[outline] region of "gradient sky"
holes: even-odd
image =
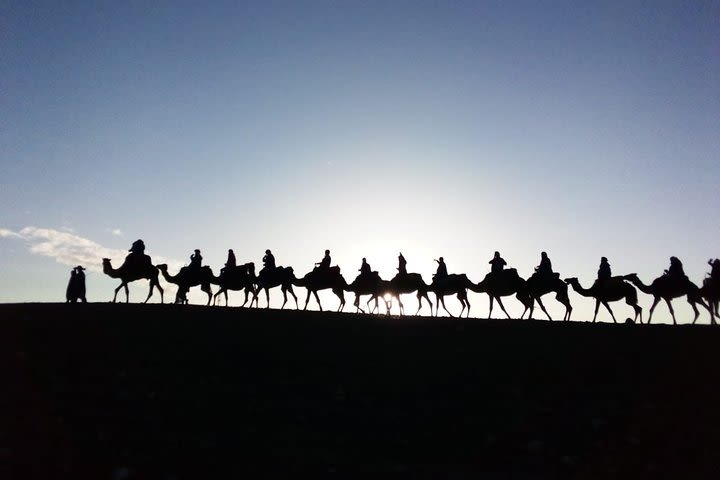
[[[0,247],[3,257],[0,302],[63,301],[71,265],[81,262],[91,269],[87,279],[89,301],[108,301],[117,282],[98,273],[101,255],[111,255],[117,267],[134,239],[143,238],[150,256],[182,266],[196,247],[217,273],[231,247],[240,261],[260,261],[266,247],[272,249],[280,265],[292,265],[299,277],[311,269],[328,247],[349,282],[356,276],[363,255],[386,279],[394,275],[399,250],[408,258],[408,269],[430,278],[437,256],[445,256],[449,271],[482,280],[494,249],[527,277],[546,249],[557,271],[591,285],[601,256],[608,256],[615,274],[637,272],[646,283],[661,274],[672,254],[680,257],[691,280],[701,283],[709,258],[720,256],[718,210],[720,203],[720,1],[539,2],[517,1],[210,2],[172,1],[12,2],[0,8]],[[594,301],[571,294],[575,319],[591,319]],[[487,295],[471,294],[472,316],[487,316]],[[674,301],[679,319],[691,319],[691,308],[681,299]],[[143,300],[148,284],[131,283],[131,300]],[[561,319],[562,307],[549,296],[545,306]],[[614,303],[620,320],[633,312],[625,303]],[[324,292],[324,308],[336,308],[334,295]],[[523,309],[511,298],[505,304],[514,316]],[[670,321],[662,304],[653,321]],[[652,298],[640,293],[640,304],[647,310]],[[454,298],[447,304],[459,312]]]

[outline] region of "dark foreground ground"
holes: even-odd
[[[191,477],[294,476],[302,472],[343,477],[387,471],[417,478],[543,479],[548,478],[720,478],[720,391],[717,372],[720,329],[707,326],[642,326],[578,323],[400,318],[179,306],[29,304],[0,306],[0,478],[182,479]]]

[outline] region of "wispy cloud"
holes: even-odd
[[[123,234],[122,230],[116,228],[111,230],[111,234],[115,236],[122,236]]]
[[[0,228],[0,238],[18,239],[26,242],[31,253],[53,259],[59,263],[72,266],[82,265],[91,271],[102,272],[102,258],[109,258],[116,262],[121,262],[128,253],[127,250],[109,248],[101,245],[94,241],[66,231],[28,226],[17,232],[8,229]],[[184,264],[176,260],[163,257],[156,256],[152,258],[154,264],[166,263],[173,269],[178,269]]]

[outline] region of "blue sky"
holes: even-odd
[[[309,271],[327,247],[350,281],[364,255],[386,279],[394,274],[398,250],[406,255],[409,269],[431,277],[437,256],[444,256],[450,270],[481,280],[496,249],[526,277],[547,250],[557,271],[591,284],[601,255],[608,256],[616,274],[635,272],[646,282],[661,274],[672,254],[680,257],[690,278],[701,283],[708,258],[719,256],[720,55],[720,2],[601,2],[597,6],[570,2],[212,2],[73,2],[67,5],[38,1],[3,6],[0,30],[0,246],[5,258],[0,284],[0,302],[62,300],[70,263],[81,260],[98,269],[93,252],[114,252],[116,264],[135,238],[144,238],[149,255],[184,264],[194,248],[201,248],[206,262],[218,270],[232,247],[240,260],[260,262],[264,249],[272,248],[280,264],[294,266],[298,275]],[[115,281],[91,271],[87,282],[90,301],[110,300]],[[571,293],[577,319],[589,316],[594,303]],[[473,315],[487,314],[487,296],[472,295]],[[91,243],[82,253],[68,248],[75,236]],[[676,312],[687,320],[691,311],[684,300],[677,300]],[[144,297],[146,285],[132,285],[133,299]],[[545,302],[555,316],[563,316],[560,306],[550,299]],[[631,309],[618,303],[614,310],[624,319]],[[662,305],[656,314],[657,321],[670,320]],[[328,293],[321,297],[330,309],[337,304]],[[520,314],[515,300],[507,300],[512,313]],[[641,306],[648,307],[652,298],[641,294]]]

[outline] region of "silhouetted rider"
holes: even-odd
[[[491,273],[498,273],[503,271],[505,265],[507,265],[506,261],[501,257],[499,252],[495,250],[494,257],[487,263],[491,264]]]
[[[406,265],[407,264],[406,260],[402,254],[401,252],[398,257],[398,261],[399,263],[398,268],[398,272],[403,275],[407,274]]]
[[[371,268],[369,264],[367,262],[365,257],[364,259],[363,257],[361,266],[359,270],[359,271],[361,275],[370,275],[371,273]]]
[[[225,272],[226,270],[236,268],[237,264],[236,263],[236,258],[234,253],[232,249],[228,249],[228,256],[226,262],[224,266],[221,270],[221,274]]]
[[[539,265],[535,269],[535,270],[539,276],[551,276],[553,272],[552,271],[552,267],[551,262],[546,252],[542,251],[541,254],[541,261]]]
[[[708,263],[711,267],[710,278],[716,281],[720,282],[720,259],[716,259],[712,260],[712,259],[708,261]]]
[[[329,270],[331,263],[330,251],[329,250],[325,250],[325,254],[321,262],[315,263],[316,269],[325,271]]]
[[[677,257],[673,256],[670,259],[670,267],[663,273],[667,276],[676,280],[686,280],[687,278],[684,272],[683,266],[680,260]]]
[[[263,267],[258,274],[261,275],[266,272],[271,272],[276,269],[275,260],[274,256],[268,248],[265,252],[265,255],[262,260],[263,262]]]
[[[233,249],[229,249],[227,259],[225,265],[226,268],[233,268],[237,266],[236,259]]]
[[[137,267],[143,266],[146,263],[150,263],[144,253],[145,249],[145,245],[142,239],[139,239],[134,242],[129,250],[130,253],[126,257],[125,261],[126,265]]]
[[[609,280],[612,276],[611,268],[607,258],[602,256],[597,275],[598,280]]]
[[[199,249],[195,249],[193,254],[190,257],[190,268],[195,269],[200,269],[202,265],[202,257]]]
[[[439,264],[438,265],[436,272],[433,276],[434,279],[439,280],[446,278],[448,276],[447,267],[444,261],[444,257],[441,257],[435,261]]]

